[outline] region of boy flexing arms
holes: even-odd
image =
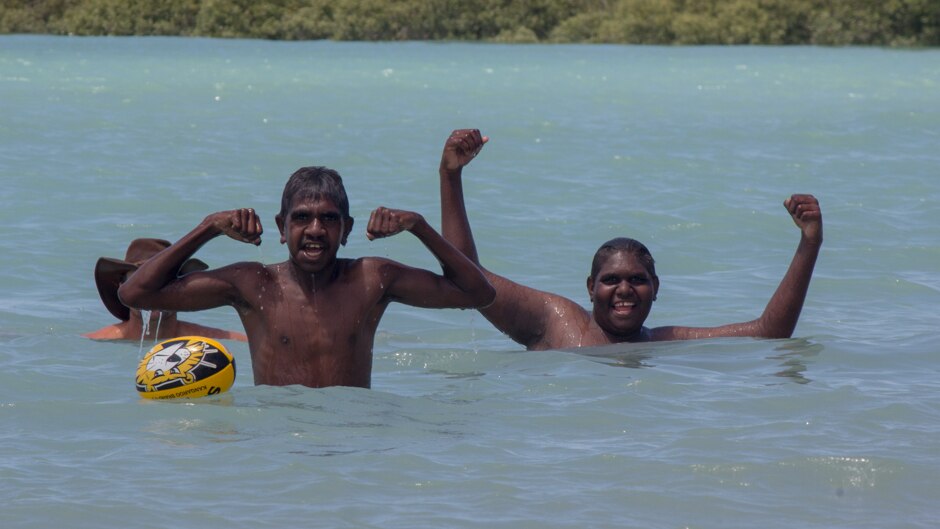
[[[345,244],[353,225],[343,181],[337,172],[323,167],[304,167],[293,173],[283,190],[280,213],[275,216],[282,244],[287,244],[289,260],[272,266],[249,261],[175,277],[180,266],[208,241],[222,234],[246,243],[261,244],[262,223],[251,208],[213,213],[177,242],[144,263],[118,291],[124,304],[152,310],[195,311],[231,304],[237,311],[247,333],[255,384],[280,385],[298,384],[312,387],[341,386],[370,387],[374,337],[380,319],[391,301],[427,308],[482,308],[494,300],[495,292],[479,268],[445,240],[416,212],[377,208],[372,214],[366,231],[369,240],[391,236],[407,230],[420,239],[442,265],[443,276],[380,257],[337,258],[339,247]]]
[[[651,310],[659,285],[652,256],[643,244],[633,239],[617,238],[603,244],[595,254],[586,284],[592,311],[586,310],[574,301],[559,295],[530,288],[484,269],[485,274],[497,291],[495,302],[479,310],[498,329],[529,350],[538,350],[595,346],[623,342],[663,341],[735,336],[774,338],[790,337],[797,324],[823,238],[822,216],[818,202],[813,196],[796,194],[784,201],[784,206],[801,232],[801,239],[787,272],[761,315],[754,320],[712,327],[670,326],[647,328],[644,323]],[[445,143],[440,166],[440,185],[443,235],[474,262],[479,261],[463,198],[462,170],[480,151],[488,139],[475,129],[455,130]]]

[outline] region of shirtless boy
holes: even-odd
[[[304,167],[292,174],[283,191],[280,213],[275,216],[282,244],[287,244],[289,260],[272,266],[248,261],[176,277],[175,271],[203,245],[220,234],[254,245],[261,244],[262,224],[252,208],[212,213],[184,237],[143,264],[118,291],[123,303],[140,308],[180,311],[195,311],[226,305],[234,306],[247,333],[255,384],[280,385],[300,384],[311,387],[342,386],[370,387],[374,336],[379,322],[388,305],[394,301],[426,308],[481,308],[493,301],[495,292],[478,267],[444,239],[418,213],[380,208],[372,212],[366,235],[371,240],[410,230],[442,264],[443,276],[380,257],[337,258],[339,247],[345,244],[354,224],[341,178],[335,171],[321,167]]]
[[[529,350],[540,350],[604,345],[612,343],[681,340],[732,336],[774,338],[790,337],[797,324],[823,238],[822,216],[818,202],[812,195],[795,194],[784,201],[784,206],[801,232],[801,238],[788,270],[760,317],[750,321],[713,327],[670,326],[651,328],[643,326],[660,286],[653,259],[647,248],[634,239],[618,238],[604,243],[595,255],[586,285],[593,310],[589,312],[573,301],[562,296],[530,288],[483,269],[496,291],[496,300],[479,311],[498,329]],[[464,203],[462,184],[462,170],[480,151],[488,139],[475,129],[461,129],[453,132],[445,144],[440,167],[442,230],[444,237],[472,260],[480,264]]]

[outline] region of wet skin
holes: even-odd
[[[279,214],[276,218],[282,244],[286,243],[291,261],[300,271],[310,274],[321,274],[335,263],[339,247],[345,244],[353,224],[353,218],[344,218],[338,206],[328,199],[307,199],[294,202],[283,219]]]
[[[659,288],[659,279],[648,273],[630,252],[615,252],[603,264],[600,273],[586,282],[593,309],[589,312],[574,301],[559,295],[531,288],[482,268],[497,294],[494,303],[479,310],[495,327],[530,350],[569,348],[601,345],[620,342],[681,340],[733,336],[784,338],[792,335],[804,302],[823,237],[821,210],[815,196],[795,193],[784,201],[784,206],[801,233],[797,249],[783,278],[760,316],[752,320],[711,327],[663,326],[650,329],[643,326]],[[489,139],[476,129],[457,129],[446,140],[439,169],[441,201],[442,231],[446,239],[476,263],[480,263],[465,206],[462,183],[462,169],[480,153]]]
[[[388,237],[407,230],[421,240],[442,265],[444,276],[379,257],[340,259],[336,254],[354,225],[330,199],[295,199],[283,216],[276,217],[281,243],[288,246],[289,260],[273,265],[245,261],[176,278],[171,272],[209,240],[222,234],[253,245],[261,242],[262,225],[251,208],[214,213],[176,243],[147,261],[118,292],[127,305],[150,309],[188,311],[230,305],[237,311],[247,333],[255,384],[370,387],[373,342],[377,326],[389,303],[396,301],[422,307],[478,308],[491,302],[495,293],[478,268],[448,243],[417,213],[378,207],[368,221],[367,236],[371,239]]]
[[[592,304],[592,319],[611,341],[634,341],[640,339],[643,325],[651,310],[658,288],[658,278],[651,276],[636,256],[628,252],[618,252],[611,255],[606,259],[595,277],[588,278],[587,286]]]

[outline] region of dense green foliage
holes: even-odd
[[[36,33],[82,35],[168,35],[305,40],[311,39],[364,40],[477,40],[504,42],[563,42],[665,44],[776,44],[940,46],[940,0],[359,0],[0,0],[0,33]]]

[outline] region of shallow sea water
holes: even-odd
[[[0,227],[0,523],[1,527],[306,527],[935,528],[940,464],[940,331],[940,51],[843,48],[550,46],[402,43],[289,43],[210,39],[2,37],[0,41]],[[120,257],[135,236],[180,237],[211,211],[254,206],[269,230],[260,249],[216,239],[198,255],[214,267],[238,260],[283,261],[273,219],[286,176],[302,165],[328,165],[344,174],[357,226],[343,255],[382,255],[434,270],[434,259],[408,234],[370,244],[362,231],[370,210],[380,205],[416,210],[439,226],[436,162],[450,129],[477,126],[492,139],[465,173],[468,205],[482,260],[499,274],[588,303],[584,282],[595,248],[609,238],[625,234],[645,242],[655,255],[662,287],[648,324],[715,325],[759,316],[790,260],[799,235],[780,203],[793,192],[814,193],[823,205],[826,239],[802,317],[792,340],[736,339],[614,346],[570,351],[525,352],[472,311],[432,311],[392,305],[376,338],[372,389],[253,386],[246,344],[227,342],[239,368],[234,388],[217,397],[171,402],[144,401],[134,391],[133,376],[143,343],[93,343],[79,335],[112,322],[95,291],[91,271],[98,256]],[[201,324],[238,328],[235,311],[221,309],[188,315]]]

